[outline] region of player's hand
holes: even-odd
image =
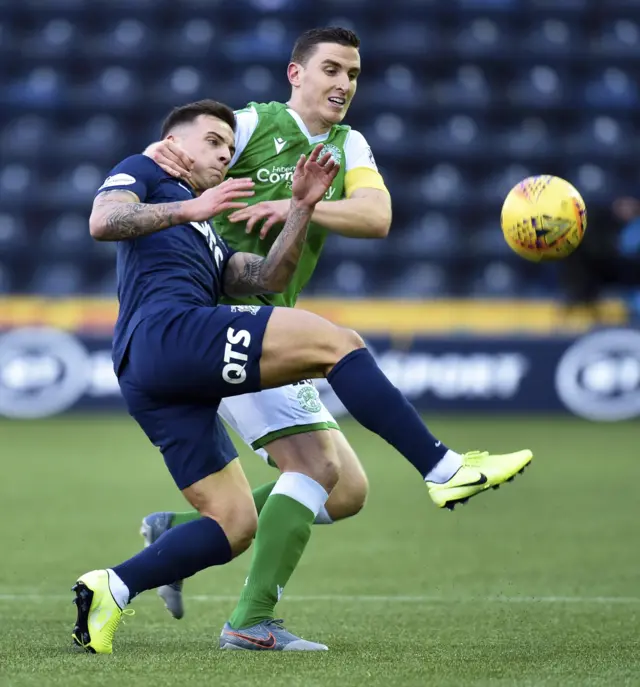
[[[323,197],[330,187],[339,170],[339,166],[329,152],[321,157],[319,156],[324,144],[318,144],[307,160],[303,154],[299,159],[293,175],[292,186],[292,201],[313,208]]]
[[[166,139],[161,141],[150,144],[145,150],[143,154],[148,157],[154,160],[164,171],[172,176],[189,180],[191,176],[194,160],[180,145],[173,141]]]
[[[196,198],[184,202],[185,221],[205,221],[227,210],[245,208],[248,204],[244,202],[237,202],[237,199],[250,197],[254,195],[254,182],[246,177],[236,179],[230,179],[213,188],[208,189]]]
[[[236,211],[229,215],[229,220],[234,223],[241,222],[246,222],[246,233],[251,233],[257,222],[264,220],[264,224],[260,227],[260,238],[264,239],[272,227],[277,224],[284,224],[288,215],[290,204],[289,198],[284,200],[268,201],[264,201],[251,205],[244,209]]]

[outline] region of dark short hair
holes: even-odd
[[[235,133],[236,123],[235,116],[233,110],[228,106],[222,103],[209,99],[205,99],[180,106],[173,109],[167,116],[162,124],[161,133],[161,137],[165,138],[170,131],[176,126],[181,124],[193,122],[198,116],[203,115],[215,117],[228,124]]]
[[[322,28],[315,28],[307,31],[299,36],[294,45],[291,56],[291,62],[295,62],[304,65],[313,54],[315,52],[316,46],[322,43],[330,43],[353,47],[357,49],[360,47],[360,39],[353,31],[340,27],[326,27]]]

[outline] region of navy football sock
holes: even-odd
[[[128,560],[112,569],[128,588],[130,600],[139,593],[189,577],[206,568],[227,563],[232,557],[230,544],[220,525],[213,519],[204,517],[169,529],[152,544]]]
[[[362,348],[353,351],[340,360],[328,374],[327,378],[337,396],[354,418],[363,426],[380,436],[393,446],[425,477],[447,452],[448,448],[434,437],[427,428],[414,408],[382,372],[367,349]]]

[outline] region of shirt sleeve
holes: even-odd
[[[345,144],[345,194],[348,199],[359,188],[370,188],[382,190],[388,193],[384,180],[379,172],[371,149],[364,136],[359,131],[351,130],[348,135]]]
[[[235,141],[236,150],[228,168],[232,168],[248,144],[253,134],[257,128],[259,120],[259,116],[257,110],[253,107],[249,107],[241,110],[235,111],[236,122]]]
[[[145,202],[153,187],[158,182],[161,170],[152,159],[140,154],[128,157],[113,168],[103,183],[97,191],[96,195],[105,191],[118,190],[125,190],[134,193],[138,198],[140,202]]]

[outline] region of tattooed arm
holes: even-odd
[[[303,249],[309,223],[315,207],[330,187],[338,172],[338,166],[332,158],[331,152],[319,157],[324,145],[319,143],[307,159],[303,154],[298,161],[292,179],[292,198],[286,222],[282,231],[265,258],[248,253],[236,253],[229,259],[223,277],[224,292],[231,296],[242,296],[273,292],[277,293],[285,290],[294,274]]]
[[[236,297],[269,293],[279,293],[285,290],[294,274],[306,239],[307,231],[313,208],[306,205],[297,204],[293,201],[284,227],[265,258],[251,253],[236,253],[230,259],[224,271],[224,291],[227,295]]]
[[[100,193],[95,199],[89,222],[91,236],[98,241],[120,241],[144,236],[181,223],[187,221],[185,209],[186,202],[177,202],[157,204],[149,204],[137,202],[138,198],[133,192],[122,190],[113,190]]]
[[[167,228],[187,222],[198,221],[205,221],[225,210],[246,207],[246,202],[234,202],[254,195],[252,190],[254,183],[249,179],[239,178],[225,181],[216,187],[205,190],[199,197],[182,201],[154,204],[140,203],[138,197],[135,193],[121,189],[105,191],[96,196],[89,222],[91,236],[98,241],[120,241],[148,235]]]

